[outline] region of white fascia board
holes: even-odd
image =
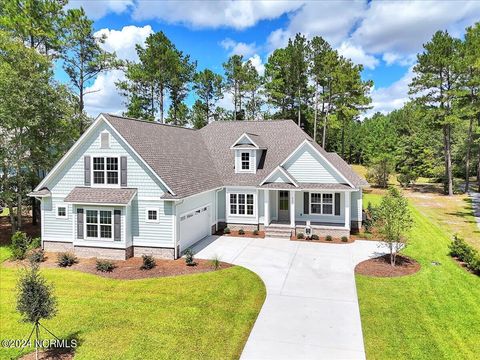
[[[297,187],[299,186],[297,182],[293,180],[289,174],[280,166],[277,166],[269,175],[264,178],[260,184],[260,186],[264,184],[275,172],[279,171],[290,180],[295,187]]]
[[[314,147],[308,139],[306,139],[285,159],[280,165],[280,166],[284,166],[287,161],[291,159],[290,158],[294,156],[294,154],[306,144],[325,161],[341,178],[353,188],[355,188],[355,186],[342,174],[340,172],[329,160]]]
[[[247,133],[243,133],[233,144],[230,148],[231,149],[236,149],[235,146],[244,136],[248,138],[248,140],[257,148],[255,149],[259,149],[259,146],[249,137]]]

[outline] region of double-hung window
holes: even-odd
[[[334,202],[332,193],[311,193],[311,214],[334,215]]]
[[[94,239],[112,239],[113,232],[112,229],[112,211],[102,210],[86,210],[86,232],[87,238]]]
[[[241,155],[241,169],[244,170],[250,170],[250,153],[248,152],[242,152]]]
[[[119,161],[117,157],[93,157],[93,184],[104,184],[115,185],[119,183]]]
[[[254,195],[252,194],[238,193],[240,194],[232,193],[230,196],[230,215],[254,215]]]

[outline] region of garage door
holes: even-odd
[[[211,206],[207,205],[199,209],[189,212],[180,216],[180,239],[179,243],[180,247],[180,252],[184,251],[200,240],[209,235],[210,235],[210,207]]]

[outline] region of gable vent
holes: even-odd
[[[101,133],[101,149],[110,148],[110,134],[108,132],[105,132]]]

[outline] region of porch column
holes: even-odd
[[[270,191],[267,189],[266,189],[264,191],[264,226],[268,226],[270,222],[269,200],[269,198]]]
[[[350,219],[351,217],[351,211],[350,207],[351,199],[351,192],[344,192],[344,200],[345,204],[344,208],[345,214],[345,228],[350,229],[351,223]]]
[[[293,229],[295,226],[295,191],[291,191],[289,192],[290,196],[290,224]]]

